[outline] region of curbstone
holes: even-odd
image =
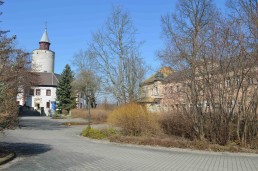
[[[0,165],[6,164],[8,162],[12,160],[16,157],[16,154],[14,152],[6,151],[2,151],[8,153],[10,153],[4,157],[0,158]]]

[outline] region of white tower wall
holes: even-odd
[[[34,50],[32,54],[32,71],[37,72],[54,72],[55,52],[48,50],[44,50],[36,49],[38,50]]]

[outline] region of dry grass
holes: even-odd
[[[135,103],[130,103],[121,106],[115,109],[110,113],[108,117],[108,121],[111,125],[116,126],[121,128],[124,135],[131,135],[135,136],[144,135],[153,135],[157,134],[161,131],[160,130],[158,122],[154,114],[148,112],[146,108],[142,106]]]
[[[244,148],[234,143],[231,143],[225,146],[223,146],[216,144],[209,144],[208,142],[198,141],[197,140],[191,141],[190,140],[179,137],[173,136],[165,136],[157,137],[159,136],[154,137],[144,136],[137,136],[139,137],[133,136],[125,136],[117,134],[116,135],[110,136],[109,139],[111,142],[124,143],[129,144],[146,145],[155,146],[168,147],[188,149],[198,150],[202,150],[220,152],[239,152],[254,153],[258,154],[258,150],[248,149],[249,148]]]
[[[102,109],[100,108],[95,108],[97,109],[92,109],[90,110],[91,114],[91,118],[92,122],[96,124],[97,123],[106,123],[107,119],[107,117],[109,110]],[[84,109],[73,109],[72,112],[72,118],[81,118],[88,119],[88,110]]]
[[[103,103],[102,104],[98,104],[97,107],[98,109],[102,109],[107,111],[111,111],[115,109],[116,107],[117,109],[117,105],[113,104]]]
[[[103,137],[108,139],[112,142],[156,146],[168,147],[183,148],[203,150],[222,152],[226,151],[233,152],[239,152],[258,153],[258,149],[245,148],[236,143],[230,143],[224,146],[216,144],[213,144],[207,141],[202,141],[194,140],[190,133],[192,133],[191,126],[192,123],[188,120],[177,115],[159,114],[161,115],[150,113],[142,106],[132,103],[116,107],[112,106],[100,106],[96,109],[91,109],[92,117],[92,123],[95,124],[108,122],[117,127],[122,129],[119,131],[113,131],[116,133],[108,134],[104,131],[88,130],[86,132],[89,138],[93,138],[102,139]],[[88,115],[88,110],[74,109],[72,112],[72,118],[83,118],[87,119]],[[88,122],[78,123],[73,123],[64,123],[68,126],[77,125],[86,125]],[[159,123],[160,124],[163,129],[160,129]]]

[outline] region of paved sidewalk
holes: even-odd
[[[236,171],[258,171],[258,154],[213,153],[215,152],[195,151],[180,149],[167,148],[130,145],[122,145],[100,141],[91,140],[78,136],[84,126],[75,126],[73,127],[61,126],[59,121],[51,120],[45,117],[23,117],[21,123],[23,128],[11,131],[7,131],[5,135],[0,135],[0,147],[4,146],[6,148],[17,151],[17,158],[13,161],[5,165],[0,167],[0,170],[23,171],[39,171],[43,170],[56,171],[104,170],[115,170],[119,171],[121,170],[158,171],[156,170],[164,171],[168,170],[205,171],[210,170],[217,171],[225,171],[229,170]]]

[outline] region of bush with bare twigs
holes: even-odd
[[[159,122],[164,132],[165,133],[169,135],[174,135],[187,138],[192,139],[194,138],[193,123],[191,119],[180,113],[175,113],[169,113],[161,114],[159,117]]]
[[[151,135],[159,133],[160,131],[159,125],[157,120],[154,114],[148,112],[145,107],[142,106],[135,103],[130,103],[121,106],[109,113],[108,118],[108,123],[115,126],[122,128],[122,133],[126,135],[138,136],[141,135]]]

